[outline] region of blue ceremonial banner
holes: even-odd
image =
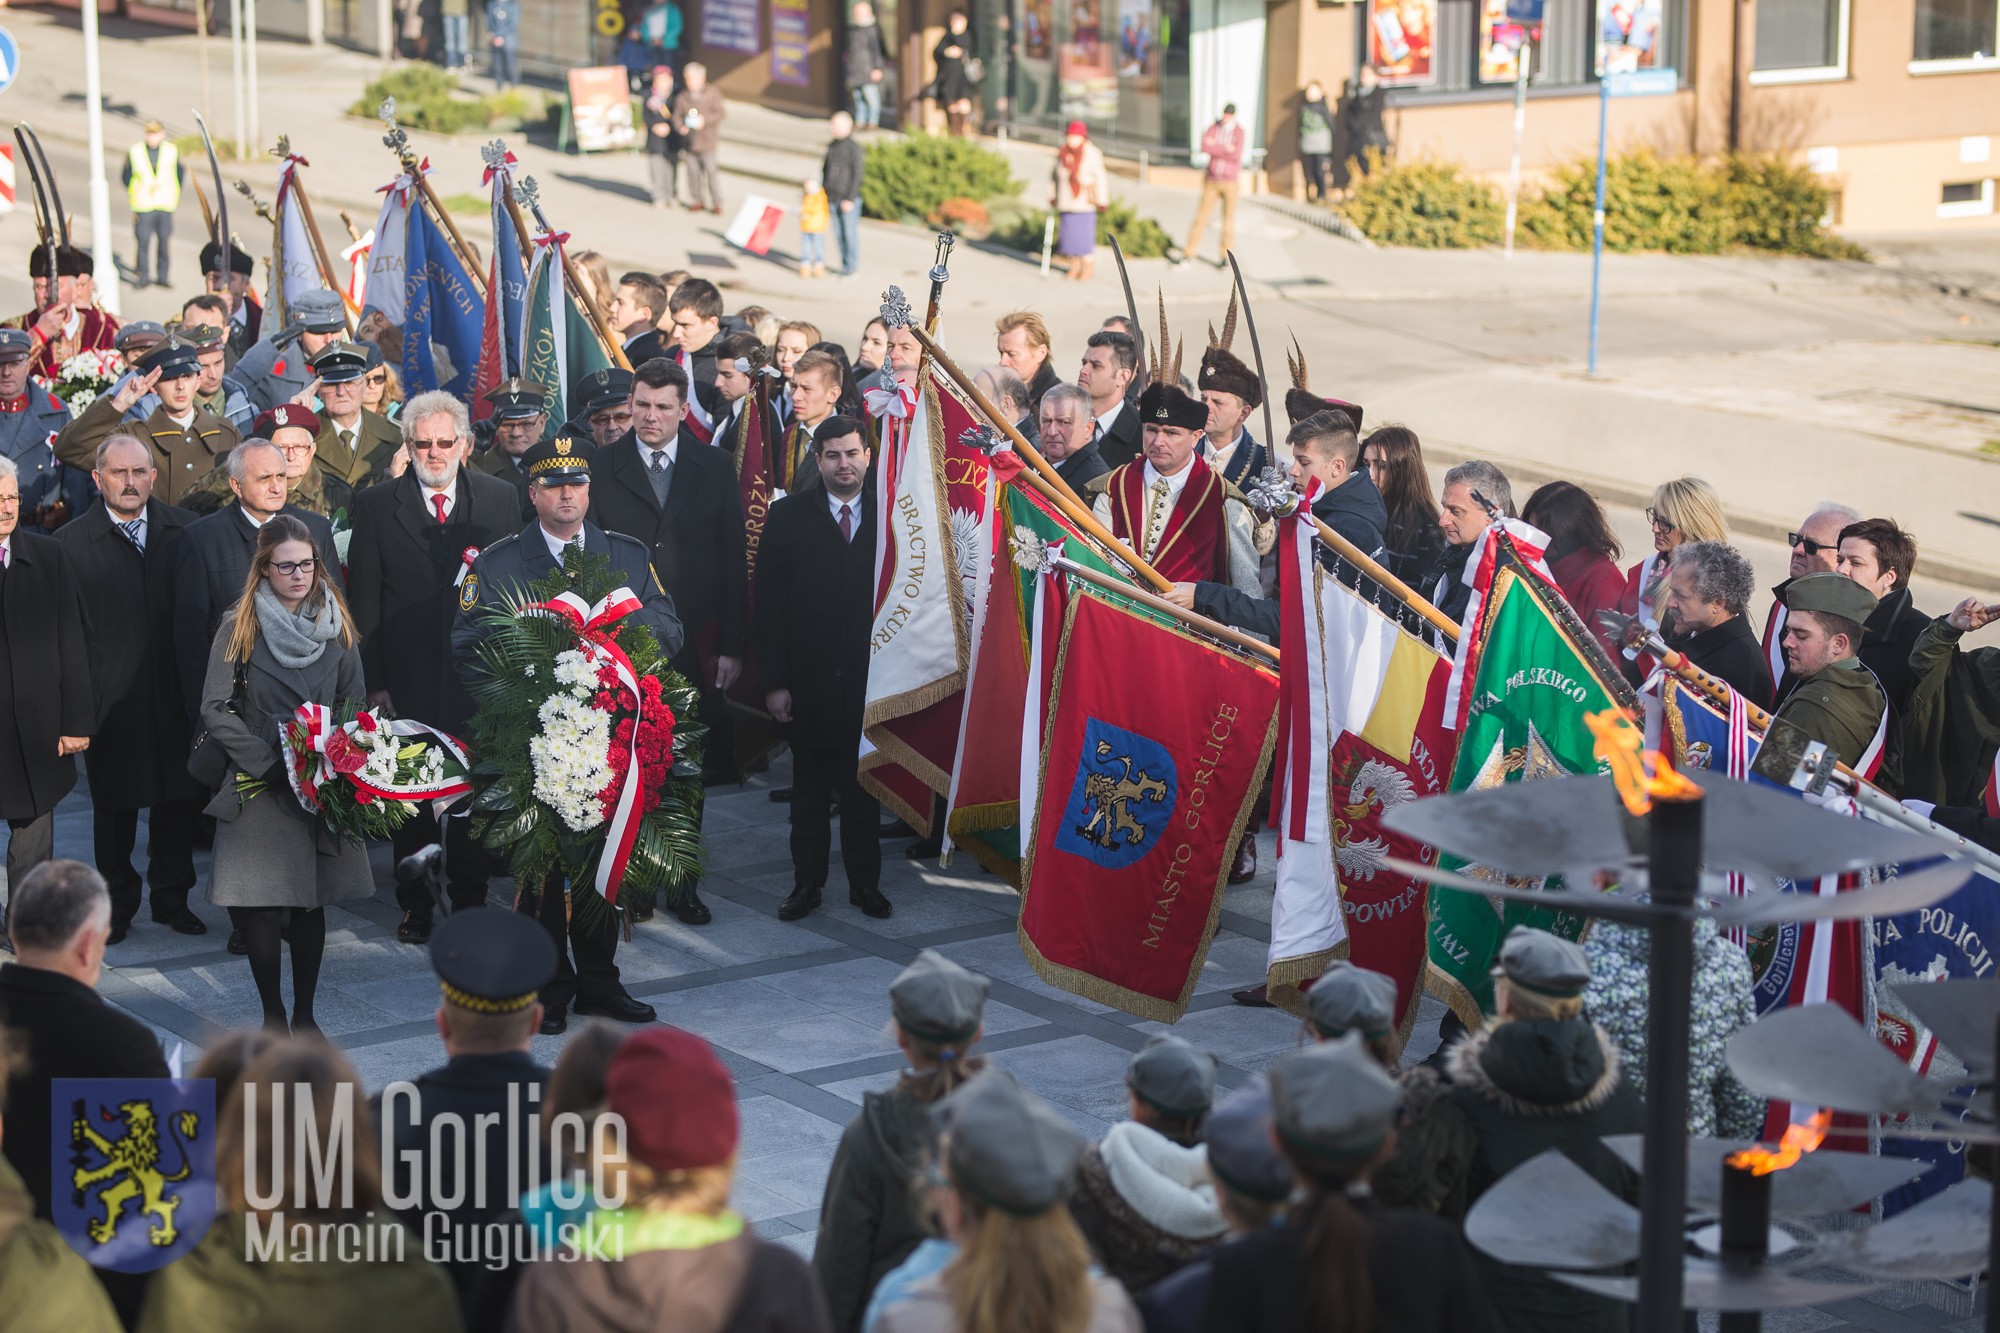
[[[468,397],[479,356],[485,307],[472,279],[426,209],[420,206],[410,209],[405,260],[407,304],[404,326],[403,374],[409,395],[442,387],[462,399]],[[449,364],[440,364],[432,344],[442,346]]]
[[[488,296],[498,307],[497,326],[504,356],[504,373],[501,379],[519,375],[523,367],[521,336],[527,295],[527,273],[518,235],[500,198],[496,195],[493,205],[493,277]],[[559,405],[551,415],[561,417],[563,405]]]
[[[66,1242],[94,1266],[132,1274],[155,1271],[191,1251],[213,1223],[216,1213],[216,1102],[214,1081],[207,1079],[59,1079],[52,1080],[51,1143],[53,1221]]]

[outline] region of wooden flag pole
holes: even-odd
[[[1310,520],[1321,541],[1433,627],[1455,642],[1460,637],[1461,627],[1423,597],[1340,534],[1307,510],[1304,516]]]
[[[1177,619],[1203,635],[1220,640],[1264,659],[1274,666],[1279,663],[1280,655],[1276,647],[1216,621],[1179,607],[1163,598],[1112,578],[1064,557],[1056,556],[1052,562],[1064,572],[1111,593]]]
[[[592,328],[611,361],[619,368],[629,371],[633,368],[623,349],[622,343],[589,296],[565,247],[556,247],[571,298],[585,310]],[[554,235],[554,229],[540,209],[538,190],[532,177],[524,177],[505,196],[505,204],[515,226],[525,256],[532,253],[533,242],[528,236],[526,219],[520,208],[519,199],[524,197],[534,211],[536,220],[546,234]]]
[[[1030,469],[1020,475],[1069,519],[1131,569],[1158,593],[1172,590],[1174,581],[1165,578],[1110,532],[1091,510],[1012,424],[1008,423],[969,377],[949,357],[931,335],[913,322],[908,328],[935,365],[995,424]]]
[[[332,266],[330,256],[298,172],[295,167],[290,175],[290,185],[306,225],[307,232],[323,280],[340,298],[349,339],[355,336],[355,308],[346,293],[346,284],[338,278]]]
[[[442,226],[461,263],[466,269],[483,300],[487,295],[484,273],[473,260],[471,248],[429,183],[419,158],[409,142],[407,134],[394,120],[395,103],[393,98],[387,98],[377,110],[387,130],[382,142],[396,155],[403,170],[413,181],[423,203],[428,205],[434,220]]]

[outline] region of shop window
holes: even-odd
[[[1756,6],[1755,65],[1751,82],[1761,84],[1840,78],[1846,76],[1850,0],[1759,0]]]
[[[2000,65],[2000,0],[1916,0],[1913,65],[1949,68],[1978,68]]]
[[[1519,29],[1506,18],[1506,0],[1370,0],[1365,38],[1368,56],[1384,83],[1397,89],[1396,102],[1506,96],[1518,73]],[[1599,72],[1682,67],[1686,43],[1686,0],[1547,0],[1540,42],[1534,47],[1531,87],[1537,90],[1578,90],[1593,87]]]

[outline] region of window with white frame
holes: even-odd
[[[1845,77],[1846,73],[1850,0],[1760,0],[1756,5],[1755,60],[1752,81],[1759,84]]]
[[[1913,57],[1913,64],[1952,67],[2000,66],[2000,0],[1916,0]]]

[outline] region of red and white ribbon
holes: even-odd
[[[460,587],[471,570],[480,552],[480,548],[468,546],[462,552],[462,562],[461,567],[454,581],[454,589]]]
[[[580,637],[606,653],[621,684],[633,698],[633,740],[628,749],[628,761],[607,831],[606,846],[598,859],[594,880],[597,891],[613,906],[641,824],[641,768],[637,741],[643,703],[636,672],[626,654],[609,635],[616,623],[642,607],[642,601],[628,588],[620,585],[593,606],[574,593],[564,593],[549,601],[531,604],[521,612],[554,615],[569,622]]]
[[[372,711],[362,711],[351,723],[337,724],[331,706],[309,702],[296,709],[293,721],[302,731],[307,747],[303,754],[287,745],[286,774],[302,806],[315,813],[320,809],[318,793],[326,783],[342,777],[358,790],[378,799],[411,802],[457,797],[470,791],[469,761],[459,740],[420,721],[382,718]],[[421,737],[443,749],[464,770],[460,775],[435,782],[394,782],[382,786],[365,781],[357,774],[339,775],[327,751],[336,736],[378,731],[392,737]]]

